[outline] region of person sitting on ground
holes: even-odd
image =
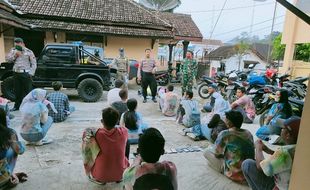
[[[48,116],[47,99],[45,102],[46,90],[41,89],[37,88],[33,90],[23,99],[20,109],[22,116],[22,120],[21,137],[29,144],[42,145],[52,142],[46,138],[46,134],[52,125],[53,121],[52,117]]]
[[[280,89],[280,90],[276,92],[275,99],[276,104],[275,102],[269,111],[267,116],[264,122],[264,126],[261,127],[257,130],[256,135],[259,138],[266,141],[270,140],[270,135],[280,135],[281,131],[281,129],[277,124],[276,120],[280,118],[282,119],[286,119],[292,116],[292,109],[290,103],[289,105],[288,96],[288,91],[285,89]]]
[[[168,91],[164,93],[163,92],[159,93],[160,98],[159,105],[160,108],[162,112],[165,116],[167,116],[171,117],[176,115],[177,102],[178,98],[177,94],[173,92],[174,88],[174,86],[172,85],[168,85],[167,89]]]
[[[239,87],[237,90],[236,94],[238,98],[236,101],[231,104],[231,108],[233,109],[241,112],[244,118],[244,123],[253,123],[253,121],[255,118],[255,107],[252,101],[245,93],[246,93],[246,89],[243,87]]]
[[[138,146],[138,151],[139,155],[135,159],[131,167],[127,168],[124,172],[123,177],[123,181],[126,189],[128,190],[132,189],[136,181],[141,177],[148,174],[155,174],[162,175],[168,177],[173,186],[173,189],[176,190],[178,189],[177,182],[177,170],[175,164],[171,162],[167,161],[159,162],[160,156],[164,154],[165,150],[164,149],[165,144],[165,140],[160,131],[154,128],[149,128],[140,136]],[[167,189],[166,187],[162,189]]]
[[[198,140],[206,138],[207,139],[211,142],[214,142],[217,136],[217,133],[227,128],[224,122],[220,122],[225,118],[225,112],[229,111],[230,109],[230,105],[219,93],[215,92],[212,95],[215,101],[214,106],[211,113],[210,113],[205,117],[202,120],[201,124],[193,126],[193,127],[188,129],[184,129],[185,134],[189,132],[194,134],[194,140]],[[213,136],[216,135],[215,139],[212,139],[211,136],[213,133]],[[209,125],[210,121],[212,121],[212,125]],[[217,115],[219,116],[214,116]]]
[[[112,107],[118,111],[120,116],[125,112],[128,111],[127,103],[128,95],[128,91],[127,89],[123,89],[119,91],[119,95],[121,99],[121,101],[119,101],[113,102],[111,107]]]
[[[211,97],[211,99],[209,103],[207,103],[204,105],[202,110],[200,111],[205,112],[211,112],[213,109],[215,103],[215,99],[213,95],[213,94],[218,93],[217,90],[217,86],[216,84],[213,84],[209,85],[208,89],[208,93]]]
[[[103,184],[110,182],[120,182],[122,179],[122,175],[124,171],[129,165],[128,159],[125,156],[125,151],[128,134],[127,129],[123,127],[116,127],[119,117],[118,111],[113,108],[109,107],[102,110],[102,117],[101,122],[103,127],[96,130],[92,133],[95,137],[95,141],[100,149],[91,155],[97,154],[90,170],[85,172],[90,174],[88,176],[91,181],[96,183]]]
[[[122,114],[120,121],[120,126],[125,127],[128,129],[128,142],[131,144],[137,144],[138,142],[139,136],[148,128],[147,124],[144,123],[142,116],[140,113],[136,112],[137,106],[137,100],[133,98],[132,99],[128,99],[127,103],[128,111]]]
[[[220,133],[217,138],[214,145],[210,145],[204,152],[204,157],[207,159],[210,166],[217,171],[223,174],[232,180],[239,183],[244,183],[246,182],[241,169],[241,165],[244,160],[249,158],[254,159],[254,150],[253,137],[251,133],[247,130],[241,128],[243,121],[243,117],[241,113],[237,111],[232,110],[226,113],[226,119],[225,121],[228,129],[221,132]]]
[[[112,106],[112,103],[119,101],[121,101],[121,99],[119,95],[119,93],[123,88],[124,83],[123,81],[118,79],[118,80],[115,81],[115,88],[112,89],[108,91],[107,97],[108,105],[111,106]]]
[[[290,118],[285,120],[281,126],[281,138],[285,141],[285,146],[278,147],[276,151],[270,150],[260,139],[256,141],[255,146],[256,150],[255,159],[256,160],[250,159],[245,160],[242,164],[242,170],[247,181],[250,187],[254,190],[262,190],[260,189],[269,190],[275,189],[286,190],[289,188],[289,184],[292,167],[297,140],[299,131],[300,123],[300,117],[294,116]],[[272,155],[265,159],[263,152]]]
[[[18,137],[15,131],[7,126],[7,116],[5,111],[1,107],[0,109],[0,189],[4,189],[11,188],[15,186],[20,182],[23,182],[27,180],[27,175],[24,173],[14,173],[14,169],[16,164],[17,158],[17,156],[23,154],[25,150],[25,148],[23,144],[18,140]]]
[[[200,124],[200,112],[197,110],[199,109],[198,106],[199,106],[197,101],[195,100],[193,100],[193,92],[191,91],[186,91],[185,94],[185,99],[181,100],[180,105],[180,111],[178,116],[177,114],[177,120],[182,120],[183,125],[186,127],[192,127],[195,125]]]
[[[7,104],[11,101],[5,98],[1,97],[0,98],[0,108],[4,109],[4,110],[6,113],[8,125],[9,128],[10,124],[10,119],[13,119],[15,116],[11,114],[10,113],[9,104]]]
[[[70,107],[68,96],[65,94],[61,92],[60,92],[63,86],[61,82],[59,81],[55,81],[57,82],[53,82],[52,84],[54,91],[54,92],[48,94],[46,99],[54,104],[55,107],[57,111],[57,113],[56,113],[51,110],[49,112],[49,116],[51,116],[52,117],[54,122],[61,122],[67,119],[67,118],[71,113],[75,111],[75,107],[71,106]]]

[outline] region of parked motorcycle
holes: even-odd
[[[163,86],[167,86],[165,85],[169,84],[170,79],[169,72],[165,70],[163,71],[157,71],[155,74],[155,78],[158,85]],[[136,83],[137,85],[141,85],[141,81],[139,81],[136,77]]]

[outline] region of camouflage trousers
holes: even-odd
[[[193,80],[194,81],[192,76],[184,75],[183,74],[182,83],[182,94],[183,96],[184,92],[188,91],[192,91],[193,84]]]
[[[129,77],[127,72],[123,72],[119,71],[117,73],[117,79],[122,80],[126,86],[128,85]]]

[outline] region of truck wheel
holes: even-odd
[[[14,81],[13,76],[6,78],[2,83],[1,87],[1,91],[4,97],[12,101],[15,101],[16,97],[15,96]]]
[[[109,88],[111,89],[115,88],[115,82],[117,79],[117,74],[115,73],[110,73],[110,83]]]
[[[89,78],[81,81],[78,86],[78,92],[79,96],[84,100],[82,101],[89,102],[94,102],[98,101],[101,97],[103,93],[103,88],[101,84],[95,79]]]

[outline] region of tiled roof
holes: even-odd
[[[236,45],[229,45],[227,46],[223,46],[218,48],[211,52],[207,55],[207,58],[214,59],[225,59],[230,57],[236,54],[237,52],[235,46]]]
[[[193,20],[192,21],[191,15],[176,13],[162,12],[158,12],[153,14],[158,14],[159,17],[166,20],[174,27],[175,31],[175,35],[177,39],[183,40],[198,41],[202,41],[203,36],[202,35],[199,29]]]
[[[263,60],[266,61],[268,56],[268,46],[270,45],[266,44],[258,43],[254,43],[251,47],[252,51],[259,57]],[[273,48],[271,45],[270,50],[270,59],[271,57],[271,52]]]
[[[9,5],[6,1],[2,0],[0,0],[0,23],[3,23],[17,27],[28,29],[29,26],[21,19],[16,16],[17,14],[12,6]]]
[[[123,24],[129,24],[148,25],[166,27],[170,27],[170,25],[157,17],[149,11],[140,6],[139,4],[131,0],[10,0],[11,3],[17,6],[19,10],[26,14],[35,15],[56,17],[89,20],[93,22],[105,22]]]
[[[162,37],[171,38],[172,34],[172,32],[164,30],[159,30],[142,28],[132,27],[115,26],[99,24],[68,22],[51,20],[33,19],[25,19],[26,23],[32,24],[41,29],[48,30],[52,30],[73,31],[77,31],[81,32],[97,34],[99,33],[103,34],[124,35],[136,36],[155,37]]]

